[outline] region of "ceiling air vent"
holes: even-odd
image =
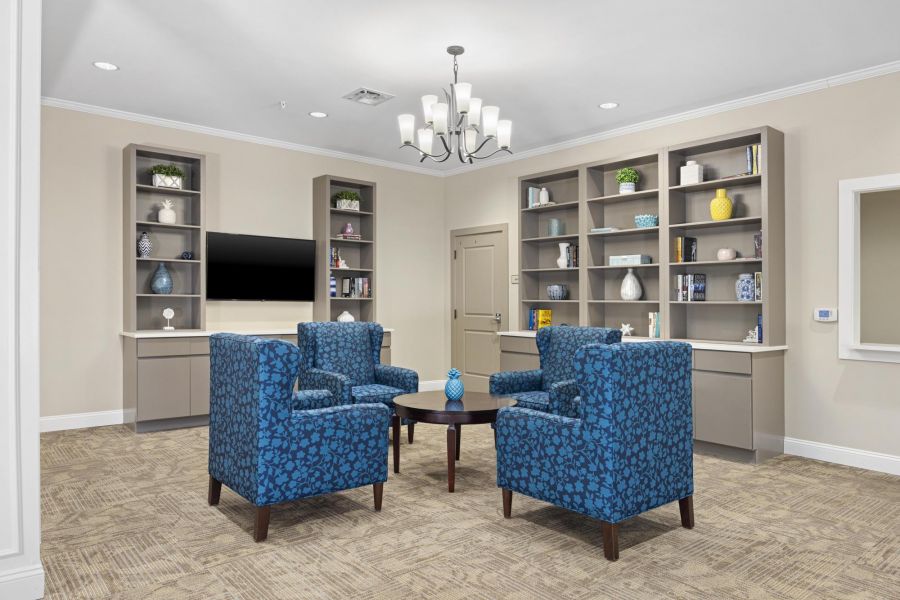
[[[365,105],[374,106],[383,103],[393,98],[394,96],[390,94],[366,88],[359,88],[343,96],[342,98]]]

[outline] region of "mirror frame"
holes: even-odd
[[[839,180],[839,215],[838,228],[839,272],[838,289],[839,297],[838,314],[839,336],[839,359],[900,363],[900,344],[861,343],[860,336],[859,258],[860,254],[860,196],[864,193],[895,190],[900,188],[900,173],[870,177]]]

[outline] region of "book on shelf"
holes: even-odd
[[[762,314],[758,312],[757,319],[757,342],[761,344],[763,341],[763,331]]]
[[[348,234],[342,233],[337,236],[341,239],[348,240],[361,240],[362,238],[360,234]]]
[[[701,273],[691,274],[693,273],[686,273],[684,274],[678,274],[676,278],[676,300],[680,302],[706,301],[706,275]]]
[[[645,264],[652,264],[652,257],[648,255],[611,255],[608,259],[609,266],[629,266]]]
[[[540,204],[540,188],[529,186],[526,193],[527,197],[527,207],[532,208]]]
[[[755,300],[759,301],[762,300],[762,272],[758,271],[754,273],[755,291]]]
[[[544,327],[551,325],[552,321],[552,309],[544,309],[532,308],[529,312],[529,318],[528,329],[533,331],[538,330]]]
[[[747,174],[752,175],[760,174],[761,158],[761,144],[753,144],[746,147],[747,170]]]
[[[567,247],[566,252],[566,268],[576,268],[578,265],[578,244],[572,244]]]
[[[648,337],[654,339],[658,339],[661,337],[660,316],[660,312],[648,312],[649,322]]]
[[[754,258],[759,259],[763,258],[763,245],[762,230],[754,234]]]
[[[342,297],[347,298],[371,298],[371,289],[368,277],[361,277],[351,278],[342,278]]]
[[[594,227],[589,231],[592,233],[611,233],[616,232],[621,230],[617,227],[613,227]]]
[[[677,236],[675,239],[675,262],[679,263],[688,262],[696,262],[698,249],[697,242],[697,238],[682,236]]]

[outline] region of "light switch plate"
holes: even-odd
[[[833,322],[837,321],[837,310],[832,308],[815,308],[813,312],[813,317],[815,321],[824,322]]]
[[[518,284],[519,282],[519,276],[518,274],[514,274],[512,275],[511,276],[511,284]]]

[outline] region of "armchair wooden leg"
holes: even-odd
[[[401,421],[399,416],[393,414],[392,421],[393,454],[393,469],[396,474],[400,472],[399,456],[400,450],[400,429]]]
[[[374,506],[376,511],[381,511],[382,506],[383,492],[383,482],[373,484],[374,498]]]
[[[265,506],[263,507],[257,507],[256,512],[254,530],[254,538],[255,542],[259,542],[264,541],[267,537],[270,518],[270,506]]]
[[[413,444],[415,423],[411,422],[407,424],[408,430],[408,442],[411,446]]]
[[[611,561],[615,561],[619,558],[618,535],[618,524],[614,524],[603,521],[601,521],[602,532],[605,558]]]
[[[511,518],[512,496],[512,491],[507,489],[502,489],[503,509],[503,513],[505,518]]]
[[[221,491],[222,483],[210,475],[209,477],[208,496],[208,505],[216,505],[219,503]]]
[[[679,506],[682,526],[685,528],[692,529],[695,523],[694,519],[693,502],[692,496],[688,496],[679,500]]]

